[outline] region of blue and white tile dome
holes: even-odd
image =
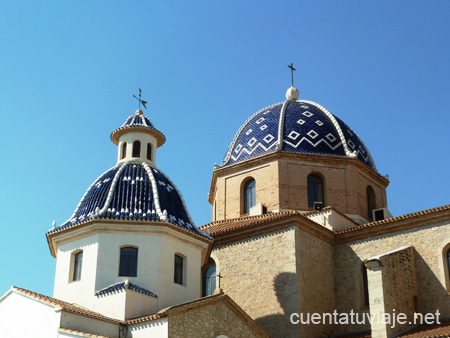
[[[225,156],[221,166],[227,166],[273,152],[278,151],[315,154],[357,158],[372,169],[376,170],[375,164],[369,151],[357,134],[342,121],[320,105],[311,101],[301,100],[297,101],[288,99],[283,103],[274,104],[259,111],[249,118],[238,131]]]
[[[148,117],[143,115],[143,113],[139,108],[134,115],[128,117],[121,127],[118,128],[111,133],[111,140],[117,145],[119,141],[120,136],[130,131],[137,130],[143,131],[152,135],[156,138],[157,142],[157,146],[159,147],[165,143],[165,136],[158,130],[153,125]]]
[[[145,163],[128,162],[119,164],[103,173],[87,190],[72,216],[66,222],[50,231],[56,231],[95,219],[130,220],[153,222],[167,222],[201,236],[209,238],[196,228],[189,214],[182,196],[176,187],[168,177],[158,169],[151,167]]]

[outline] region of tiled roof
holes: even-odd
[[[122,324],[122,321],[111,318],[95,312],[89,310],[80,306],[51,297],[47,296],[34,292],[14,286],[12,290],[20,294],[31,298],[41,302],[48,305],[55,307],[61,307],[62,310],[78,314],[97,319],[114,323],[118,324]]]
[[[202,226],[198,228],[205,233],[209,231],[209,235],[213,237],[217,235],[247,228],[260,224],[267,223],[275,220],[279,220],[293,215],[300,215],[303,213],[296,211],[283,211],[281,212],[271,213],[254,216],[249,216],[243,217],[212,222]]]
[[[399,231],[405,228],[412,228],[434,223],[448,218],[450,211],[450,205],[434,208],[387,219],[362,225],[357,225],[350,219],[348,220],[357,226],[337,231],[330,230],[312,221],[307,217],[315,213],[320,213],[328,208],[325,208],[320,211],[300,212],[302,211],[285,211],[254,216],[248,216],[211,222],[198,228],[203,232],[207,233],[215,239],[215,244],[220,237],[227,241],[231,239],[231,233],[236,237],[242,237],[244,232],[253,228],[257,229],[259,225],[270,226],[271,222],[287,219],[293,217],[302,220],[306,225],[305,221],[311,222],[315,225],[309,228],[320,229],[326,232],[326,238],[332,243],[337,244],[386,233]]]
[[[283,211],[253,216],[249,216],[238,218],[219,221],[215,221],[200,227],[199,229],[214,238],[214,245],[218,245],[260,234],[279,230],[287,225],[296,225],[300,227],[305,231],[329,243],[333,242],[334,232],[304,216],[304,212],[298,211]]]
[[[363,331],[363,332],[345,333],[347,334],[339,335],[335,336],[335,338],[371,338],[371,331]]]
[[[144,116],[142,111],[138,110],[134,115],[128,117],[121,127],[118,128],[111,133],[111,140],[116,144],[118,144],[119,137],[128,129],[133,128],[135,129],[138,128],[147,132],[153,135],[157,140],[157,147],[161,146],[165,141],[165,136],[158,130],[153,125],[148,117]]]
[[[92,334],[79,331],[61,328],[59,328],[58,331],[59,332],[73,335],[81,337],[92,338],[109,338],[111,337],[100,335]]]
[[[121,163],[102,174],[87,190],[70,219],[61,225],[49,230],[48,234],[52,234],[62,230],[90,220],[99,219],[133,220],[155,222],[167,222],[200,236],[210,239],[207,235],[199,231],[193,222],[186,207],[183,197],[171,180],[159,170],[149,166],[145,163]]]
[[[450,210],[450,204],[439,207],[433,208],[417,212],[411,213],[382,220],[368,223],[353,228],[349,228],[337,231],[336,234],[342,234],[357,231],[362,231],[366,229],[383,225],[396,222],[410,219],[422,216],[430,215],[437,212]]]
[[[158,296],[150,291],[146,289],[132,283],[122,282],[120,282],[100,290],[95,293],[95,296],[98,296],[114,292],[115,291],[127,288],[136,292],[151,296],[151,297],[158,298]]]
[[[222,167],[240,162],[266,154],[277,151],[326,155],[356,158],[369,167],[376,170],[374,162],[368,149],[354,131],[343,122],[320,105],[314,102],[305,100],[295,101],[288,100],[283,103],[274,104],[259,111],[249,118],[238,131],[227,152],[222,163]]]
[[[125,323],[126,325],[137,324],[150,321],[159,319],[164,317],[158,314],[151,314],[153,315],[149,315],[136,318],[125,321]]]
[[[439,324],[435,323],[431,324],[423,324],[419,325],[408,331],[396,337],[401,338],[445,338],[450,337],[450,319],[441,319]]]

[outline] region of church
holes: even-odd
[[[392,337],[415,338],[450,337],[450,205],[393,217],[388,209],[386,191],[390,178],[379,174],[369,149],[349,126],[318,103],[299,98],[299,91],[293,86],[286,91],[286,100],[263,108],[249,117],[237,132],[220,165],[214,166],[208,198],[212,209],[212,222],[198,227],[192,221],[181,192],[157,164],[157,155],[166,138],[139,109],[111,134],[111,141],[118,147],[116,164],[100,175],[87,189],[67,221],[49,230],[46,235],[51,255],[56,259],[54,293],[51,297],[13,286],[0,299],[0,338],[28,337],[191,338],[250,338],[254,337],[291,338],[385,338]],[[384,320],[372,320],[378,313]]]

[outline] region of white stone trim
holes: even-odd
[[[169,177],[163,172],[159,169],[156,169],[160,172],[161,172],[173,187],[178,194],[182,202],[184,208],[188,217],[189,221],[191,224],[191,225],[195,227],[195,224],[192,219],[190,215],[189,211],[187,207],[184,199],[183,196],[177,187]]]
[[[141,117],[142,122],[144,126],[148,127],[147,123],[146,122],[145,117],[143,114]]]
[[[108,192],[107,198],[105,204],[101,210],[97,213],[94,214],[94,216],[99,216],[103,214],[107,209],[109,205],[111,202],[113,194],[115,190],[115,186],[116,186],[118,180],[121,173],[127,165],[128,164],[123,164],[116,173],[111,184],[110,188]]]
[[[339,124],[333,115],[325,108],[319,104],[316,103],[312,101],[304,100],[299,100],[298,102],[310,104],[322,110],[327,116],[333,124],[338,133],[345,151],[346,155],[351,158],[356,158],[357,156],[357,151],[351,152],[347,145],[347,143],[344,135],[342,129],[341,129]]]
[[[261,109],[255,113],[249,118],[244,123],[237,132],[232,142],[222,163],[219,167],[221,167],[227,164],[231,157],[232,149],[233,149],[236,142],[242,131],[251,120],[257,115],[264,111],[282,103],[283,102],[279,102]]]
[[[161,220],[166,220],[167,218],[166,214],[163,213],[160,206],[159,195],[157,187],[157,184],[150,167],[149,167],[147,163],[143,162],[142,164],[147,173],[149,178],[151,182],[153,195],[156,211]]]
[[[283,105],[280,112],[280,116],[278,130],[278,135],[277,151],[281,151],[284,139],[284,132],[285,118],[287,107],[290,102],[292,102],[292,100],[287,99],[283,104]]]
[[[70,218],[61,224],[65,224],[72,220],[78,211],[87,194],[90,190],[105,173],[104,171],[91,185],[90,185],[82,197],[75,210]],[[109,168],[106,172],[114,168],[116,167]]]
[[[319,104],[315,102],[306,100],[300,100],[296,102],[308,103],[306,104],[311,104],[322,110],[332,122],[336,129],[338,133],[344,148],[346,155],[351,158],[357,158],[357,151],[351,152],[349,149],[345,138],[343,132],[333,114],[331,113],[325,108]],[[366,150],[374,170],[377,171],[375,163],[371,154],[369,150],[364,143],[360,137],[353,131],[351,131],[355,134],[359,141]]]

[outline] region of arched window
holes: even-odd
[[[314,202],[322,202],[322,206],[325,206],[324,195],[324,190],[323,181],[321,177],[315,174],[312,174],[308,176],[307,181],[308,203],[309,208],[310,207],[314,207]]]
[[[368,215],[368,219],[372,221],[373,219],[373,210],[376,209],[376,204],[375,193],[372,187],[368,185],[366,190],[367,192],[367,197]]]
[[[137,267],[138,253],[138,249],[133,247],[125,247],[120,249],[120,259],[119,276],[136,277],[137,275]]]
[[[206,296],[213,295],[215,291],[216,287],[216,266],[211,266],[204,272],[203,277],[203,296]]]
[[[128,142],[123,142],[121,151],[121,155],[120,159],[124,159],[126,157],[127,143]]]
[[[133,145],[132,157],[140,157],[141,145],[140,141],[135,141],[134,140]]]
[[[363,305],[365,306],[369,306],[370,304],[369,299],[369,295],[368,280],[367,269],[364,263],[363,262],[362,269],[362,275],[363,293],[363,301],[364,299]]]
[[[256,205],[256,194],[255,187],[256,189],[256,184],[255,180],[251,179],[245,184],[243,192],[244,196],[244,213],[247,214],[250,212],[250,208]]]
[[[83,255],[83,251],[78,251],[80,252],[75,253],[73,259],[74,264],[73,267],[74,267],[73,272],[73,276],[72,280],[75,281],[77,281],[81,279],[82,263]]]
[[[447,251],[447,256],[446,254],[447,262],[447,268],[449,269],[447,269],[449,281],[449,285],[450,283],[450,246]]]
[[[175,254],[174,263],[174,283],[181,284],[181,285],[185,284],[185,279],[184,274],[185,276],[185,270],[184,272],[185,266],[184,257],[178,254]]]
[[[148,160],[152,160],[152,148],[150,143],[148,143],[147,146],[147,158]]]

